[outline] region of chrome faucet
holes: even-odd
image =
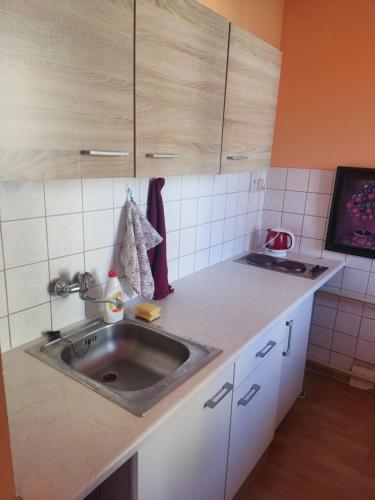
[[[95,285],[95,281],[91,273],[87,272],[82,273],[77,273],[71,281],[65,278],[62,278],[57,281],[54,286],[54,293],[59,296],[63,297],[75,293],[79,293],[79,297],[83,300],[87,302],[98,303],[109,303],[122,308],[124,307],[124,302],[119,299],[102,299],[90,297],[88,295],[88,291],[91,286]]]

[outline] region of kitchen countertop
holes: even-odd
[[[223,353],[166,396],[144,417],[137,417],[60,372],[24,352],[25,345],[3,354],[4,372],[17,494],[25,500],[63,500],[83,498],[135,453],[149,435],[197,392],[203,384],[228,362],[235,359],[239,351],[252,339],[276,321],[298,302],[319,288],[344,266],[342,262],[295,254],[287,257],[330,267],[327,271],[314,280],[302,278],[235,263],[229,260],[208,268],[175,282],[175,293],[158,303],[162,306],[162,317],[155,323],[167,330],[222,349]]]

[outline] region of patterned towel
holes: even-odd
[[[123,266],[125,275],[125,293],[131,297],[134,292],[143,298],[152,299],[154,292],[154,282],[148,257],[147,251],[161,243],[163,239],[151,225],[145,216],[133,200],[128,200],[125,205],[125,223],[123,237],[122,248],[120,254],[120,260]]]

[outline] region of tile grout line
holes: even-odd
[[[43,179],[43,200],[44,204],[45,220],[46,241],[47,251],[47,257],[48,257],[47,261],[48,271],[49,281],[48,286],[49,296],[49,300],[50,308],[49,306],[50,314],[50,329],[53,329],[53,325],[52,302],[52,295],[50,285],[51,287],[51,276],[50,261],[49,238],[48,232],[47,215],[46,193],[45,186],[45,182]]]

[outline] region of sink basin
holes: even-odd
[[[164,396],[221,352],[212,346],[206,346],[165,331],[155,325],[149,325],[137,320],[125,320],[109,326],[101,321],[93,321],[79,327],[63,331],[62,337],[46,344],[45,341],[38,341],[27,349],[28,353],[54,367],[138,416],[142,416]]]

